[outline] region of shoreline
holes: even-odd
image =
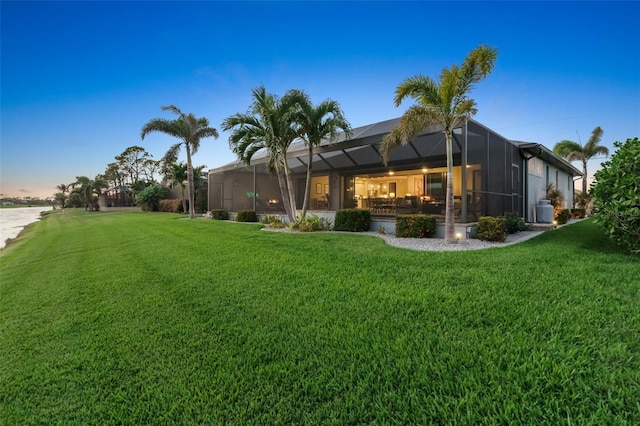
[[[21,234],[25,227],[40,220],[43,212],[52,210],[52,207],[48,206],[36,206],[32,207],[16,207],[0,209],[0,228],[1,233],[0,244],[0,250],[4,250],[7,246]]]

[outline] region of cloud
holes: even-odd
[[[18,192],[23,193],[30,193],[30,191],[26,189],[19,189]]]

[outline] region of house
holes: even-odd
[[[391,216],[404,213],[422,213],[439,216],[445,213],[446,171],[446,154],[445,137],[441,127],[429,127],[406,145],[393,151],[387,165],[382,162],[378,143],[399,123],[400,117],[353,129],[351,139],[341,138],[333,144],[325,143],[314,150],[310,210],[314,212],[333,211],[345,208],[368,208],[374,216]],[[546,186],[551,182],[564,193],[566,207],[573,206],[573,181],[582,175],[580,171],[545,147],[536,143],[509,140],[470,118],[453,132],[454,192],[456,223],[474,223],[481,215],[499,216],[507,212],[516,212],[530,222],[535,222],[536,204],[544,197]],[[267,171],[265,153],[259,152],[253,158],[250,167],[238,161],[209,171],[209,209],[224,209],[231,212],[250,208],[260,213],[284,213],[277,179]],[[288,161],[293,174],[297,207],[301,208],[303,202],[308,152],[303,142],[299,141],[291,145],[288,154]]]

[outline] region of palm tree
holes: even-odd
[[[304,200],[301,215],[302,219],[305,217],[309,202],[311,187],[312,168],[314,148],[318,147],[325,138],[329,143],[333,143],[339,136],[339,130],[344,131],[346,140],[351,137],[351,128],[350,124],[346,119],[338,103],[330,99],[324,101],[314,107],[307,95],[300,91],[301,102],[299,103],[300,109],[297,119],[299,127],[298,130],[300,136],[305,142],[308,148],[308,156],[306,182]]]
[[[85,176],[77,176],[73,187],[79,185],[79,188],[74,188],[80,195],[87,211],[92,211],[96,210],[97,200],[94,199],[94,196],[99,197],[104,189],[108,187],[108,184],[105,180],[97,178],[93,180]]]
[[[609,151],[607,147],[599,145],[603,134],[601,127],[597,126],[592,132],[591,136],[585,145],[568,140],[563,140],[554,145],[553,152],[563,157],[568,161],[581,161],[583,166],[582,189],[582,194],[587,194],[587,180],[588,176],[587,171],[587,163],[589,159],[601,154],[607,156],[609,155]]]
[[[187,212],[185,193],[185,185],[184,183],[187,178],[187,171],[188,169],[186,164],[181,162],[182,163],[174,163],[171,169],[169,182],[172,188],[180,186],[183,209],[183,212]],[[194,187],[195,185],[195,173],[194,175]]]
[[[497,55],[497,49],[481,45],[468,54],[462,65],[443,69],[437,81],[423,75],[419,75],[406,79],[397,87],[394,101],[396,106],[400,105],[405,98],[410,97],[417,102],[404,113],[398,126],[383,138],[381,145],[381,154],[386,165],[391,150],[398,146],[407,144],[409,140],[431,125],[438,125],[443,127],[445,137],[447,157],[447,178],[445,228],[445,243],[456,243],[454,221],[453,174],[452,141],[453,129],[460,126],[477,112],[476,102],[467,96],[475,84],[482,80],[492,71]]]
[[[264,85],[252,91],[253,101],[247,113],[238,113],[225,119],[222,124],[223,131],[232,131],[229,141],[230,147],[242,162],[249,165],[254,154],[262,149],[266,150],[267,164],[269,171],[277,176],[285,210],[290,222],[294,222],[296,214],[295,198],[291,176],[287,160],[287,151],[293,141],[298,135],[295,121],[295,117],[302,99],[299,91],[289,91],[281,98],[266,92]]]
[[[61,208],[65,209],[65,202],[67,198],[66,195],[67,191],[69,191],[71,187],[72,186],[64,184],[60,184],[55,187],[61,192],[55,196],[56,200],[60,201],[61,205]]]
[[[183,141],[171,146],[164,157],[171,156],[176,157],[182,145],[184,145],[187,159],[187,172],[189,207],[189,215],[192,220],[194,217],[194,187],[192,157],[199,149],[201,139],[208,137],[218,138],[218,132],[215,128],[209,127],[209,121],[205,117],[197,118],[191,113],[185,114],[179,109],[172,105],[161,107],[163,111],[169,110],[180,117],[175,120],[170,120],[157,118],[151,120],[143,126],[141,133],[141,137],[144,141],[145,136],[151,132],[162,132],[182,140]]]

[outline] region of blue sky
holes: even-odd
[[[94,177],[128,147],[139,144],[159,160],[174,140],[162,134],[151,134],[141,142],[140,129],[151,117],[175,118],[159,107],[170,104],[207,118],[218,130],[223,119],[249,107],[252,89],[263,84],[270,93],[282,94],[290,88],[304,89],[316,103],[328,98],[339,101],[353,127],[401,116],[410,103],[393,106],[394,89],[403,79],[420,73],[436,78],[444,67],[461,63],[468,52],[481,43],[496,47],[500,53],[494,71],[471,94],[480,109],[475,119],[508,138],[542,143],[550,148],[561,139],[586,141],[596,126],[604,128],[602,144],[612,149],[614,141],[640,136],[640,2],[247,2],[173,2],[167,1],[55,2],[1,1],[0,192],[8,196],[50,197],[59,183],[70,183],[79,175]],[[204,139],[193,163],[213,168],[234,160],[227,141],[229,135],[221,132],[220,139]],[[590,162],[590,175],[600,162]]]

